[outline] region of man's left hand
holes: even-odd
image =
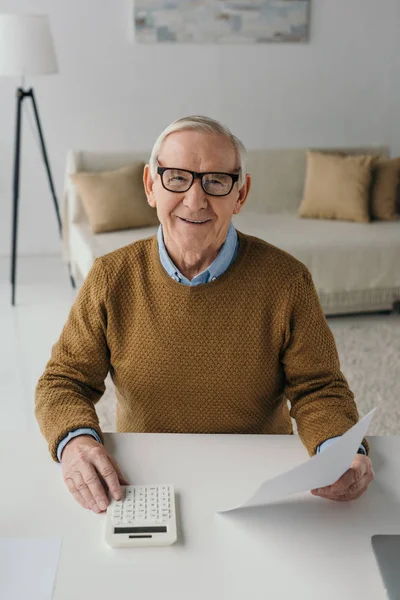
[[[332,485],[310,491],[312,494],[324,498],[337,501],[342,502],[358,499],[367,489],[369,485],[375,478],[375,474],[373,470],[371,461],[369,457],[361,454],[357,454],[349,470],[337,481]]]

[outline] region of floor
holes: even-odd
[[[13,308],[11,304],[11,287],[9,283],[9,261],[0,258],[0,430],[30,430],[38,427],[34,415],[34,392],[37,382],[50,356],[51,348],[58,338],[76,293],[71,286],[67,269],[58,256],[45,256],[47,257],[20,258],[18,264],[17,306]],[[393,315],[381,315],[336,317],[328,320],[332,325],[332,329],[348,324],[349,328],[356,324],[371,323],[375,321],[393,323]]]

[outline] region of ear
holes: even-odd
[[[246,174],[245,181],[242,187],[239,191],[239,195],[237,199],[234,207],[233,214],[238,214],[241,210],[248,196],[251,186],[251,176],[248,174]]]
[[[148,202],[151,207],[156,208],[156,203],[155,196],[153,192],[154,181],[151,176],[149,163],[144,166],[143,179],[143,183]]]

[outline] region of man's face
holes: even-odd
[[[228,195],[221,197],[209,195],[202,189],[201,182],[197,177],[188,191],[177,193],[166,190],[162,185],[161,176],[157,175],[154,183],[151,179],[148,165],[145,166],[144,181],[149,204],[157,209],[158,217],[162,225],[164,238],[167,247],[179,252],[187,252],[204,253],[218,250],[225,241],[232,215],[239,212],[247,196],[250,183],[249,176],[240,193],[236,182]],[[198,172],[238,173],[238,163],[235,151],[228,139],[222,136],[188,130],[173,133],[166,138],[161,148],[158,159],[159,166]]]

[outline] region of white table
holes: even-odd
[[[130,483],[174,483],[177,493],[178,525],[178,543],[165,548],[111,549],[104,542],[105,514],[97,515],[80,507],[69,493],[63,481],[61,467],[50,459],[45,441],[38,432],[22,433],[0,432],[1,497],[0,502],[0,537],[61,536],[63,541],[53,600],[107,600],[118,597],[172,600],[236,599],[307,600],[384,600],[386,596],[371,548],[370,537],[377,533],[400,533],[400,437],[369,437],[376,479],[362,498],[350,503],[335,503],[304,493],[279,504],[229,516],[215,515],[217,509],[230,507],[246,499],[262,481],[307,460],[308,454],[296,436],[131,434],[106,434],[107,449],[115,456]]]

